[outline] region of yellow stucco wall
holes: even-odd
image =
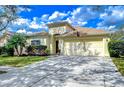
[[[72,31],[73,29],[67,25],[63,26],[49,28],[49,33],[51,34],[50,39],[50,53],[52,54],[56,54],[56,40],[59,40],[55,38],[54,35],[57,34],[62,34],[66,32]],[[63,46],[64,42],[63,44],[63,40],[60,39],[59,42],[60,43],[59,48],[60,46],[62,51],[64,47]]]
[[[33,37],[28,37],[27,39],[26,46],[27,46],[31,45],[31,41],[34,40],[40,40],[41,41],[41,45],[46,45],[48,50],[49,48],[50,50],[50,40],[49,36],[35,36]],[[26,54],[27,54],[26,49],[27,48],[23,48],[23,52],[21,53]],[[16,55],[16,53],[17,55],[16,50],[14,54]]]
[[[50,38],[50,53],[52,54],[56,54],[56,42],[55,44],[56,40],[55,37],[52,35]]]
[[[61,34],[67,31],[73,31],[73,30],[70,26],[66,25],[64,26],[49,28],[49,33],[51,34],[50,41],[50,48],[51,54],[56,54],[56,40],[60,41],[59,42],[59,48],[61,52],[61,54],[66,55],[76,55],[91,56],[109,56],[108,47],[109,38],[105,35],[101,36],[103,35],[99,36],[99,35],[94,36],[80,37],[72,37],[56,38],[55,39],[54,34]]]
[[[103,50],[103,56],[110,56],[108,49],[108,44],[110,40],[110,38],[108,37],[104,38],[103,39],[103,48],[104,52]]]
[[[41,45],[47,45],[48,50],[50,47],[50,38],[47,36],[34,36],[36,37],[31,37],[27,39],[27,46],[30,45],[31,45],[31,41],[34,40],[40,40],[41,41]]]
[[[6,44],[6,39],[5,38],[1,38],[0,41],[0,46],[4,46],[5,42]]]
[[[67,25],[63,26],[62,26],[49,28],[49,32],[51,35],[58,34],[64,34],[62,33],[73,31],[73,29]]]
[[[0,38],[0,47],[4,46],[7,42],[7,41],[10,37],[9,36],[5,36],[5,37]]]
[[[61,26],[59,27],[55,27],[49,28],[49,32],[51,35],[58,34],[62,34],[66,32],[66,26]]]

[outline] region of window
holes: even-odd
[[[31,45],[35,45],[36,46],[41,44],[40,40],[32,40],[31,43]]]

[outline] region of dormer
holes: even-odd
[[[53,35],[58,34],[62,34],[68,32],[76,30],[67,22],[56,22],[48,24],[49,32],[49,34]]]

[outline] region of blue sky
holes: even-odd
[[[92,28],[101,29],[109,31],[112,31],[116,29],[121,25],[124,24],[124,6],[88,6],[82,5],[84,6],[78,5],[41,5],[31,5],[26,9],[19,7],[19,11],[18,15],[21,16],[9,26],[8,30],[10,30],[16,32],[21,32],[28,33],[37,32],[44,31],[42,30],[48,31],[46,24],[53,22],[62,21],[68,21],[71,25],[76,26],[87,27]]]

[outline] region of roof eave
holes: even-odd
[[[92,34],[90,35],[86,34],[88,35],[76,36],[71,35],[73,36],[69,35],[71,36],[62,36],[60,35],[55,37],[64,37],[62,38],[67,37],[82,37],[95,36],[109,36],[109,33],[105,33],[103,34]]]

